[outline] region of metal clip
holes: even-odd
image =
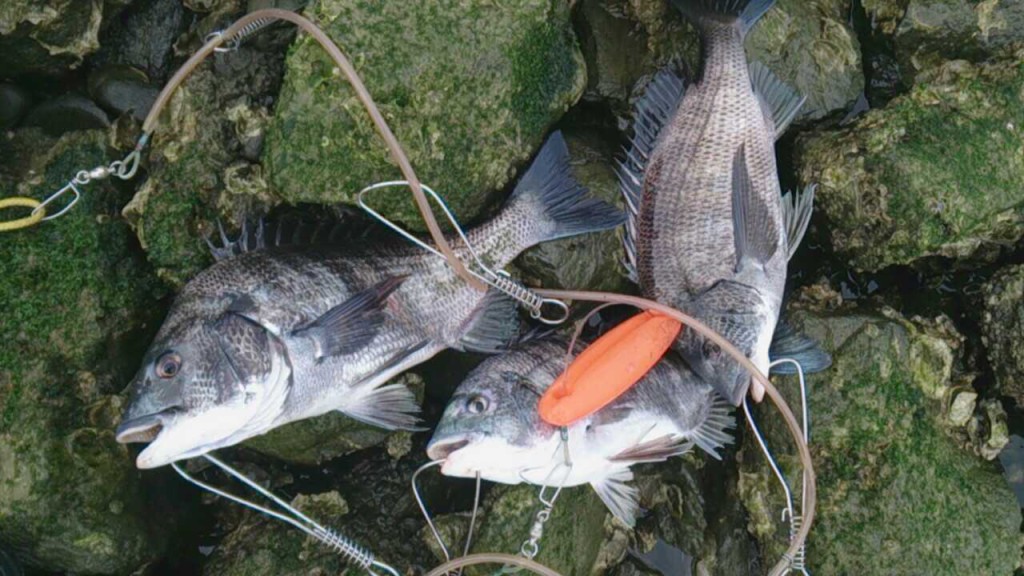
[[[284,513],[278,512],[236,496],[192,477],[176,462],[171,464],[172,468],[185,480],[214,494],[289,524],[333,549],[351,563],[357,565],[373,576],[379,576],[372,568],[377,568],[393,576],[401,576],[394,568],[375,559],[372,553],[329,528],[324,527],[225,463],[210,454],[204,454],[203,458],[271,501],[282,509]]]
[[[514,299],[530,311],[531,317],[549,325],[559,325],[569,318],[569,306],[558,299],[542,298],[527,287],[515,280],[504,270],[494,271],[483,262],[470,243],[464,231],[441,197],[427,185],[421,183],[421,187],[439,207],[462,241],[472,260],[472,266],[466,266],[469,273],[483,282]],[[359,206],[377,220],[412,243],[442,259],[444,255],[436,249],[398,226],[366,204],[365,195],[370,191],[390,187],[409,185],[408,181],[399,180],[377,183],[360,190],[357,199]],[[542,309],[546,306],[553,306],[561,311],[557,316],[550,318],[544,317]]]
[[[441,537],[423,500],[418,488],[417,478],[420,474],[431,467],[444,465],[445,460],[436,460],[427,463],[417,469],[413,474],[411,480],[411,486],[416,501],[436,541],[440,547],[447,563],[452,560],[448,548]],[[481,475],[478,470],[476,475],[474,503],[464,549],[463,556],[468,555],[470,550],[479,508],[481,488]],[[455,574],[462,574],[461,567]]]
[[[259,31],[274,21],[274,18],[262,18],[253,21],[239,30],[230,38],[221,45],[214,48],[214,52],[223,53],[237,51],[245,39]],[[218,30],[210,33],[204,38],[204,44],[208,44],[224,35],[224,30]]]

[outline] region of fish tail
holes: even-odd
[[[766,12],[775,4],[775,0],[672,0],[672,2],[684,15],[702,28],[738,25],[744,36]]]
[[[547,140],[531,166],[513,191],[510,207],[524,208],[537,233],[531,235],[531,244],[592,232],[612,229],[624,223],[625,215],[623,211],[604,201],[590,196],[587,189],[573,177],[567,145],[560,132],[555,132]]]

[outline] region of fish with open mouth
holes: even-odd
[[[426,449],[431,460],[444,460],[441,470],[444,475],[474,478],[478,472],[483,479],[506,484],[528,483],[551,486],[591,485],[612,513],[628,525],[633,527],[640,506],[630,467],[637,463],[661,461],[688,452],[695,445],[719,459],[719,450],[733,440],[727,430],[735,425],[731,406],[708,384],[700,380],[671,352],[634,386],[603,409],[567,427],[563,436],[559,428],[543,421],[538,414],[538,400],[566,366],[567,343],[554,339],[539,339],[522,344],[509,351],[488,358],[469,374],[454,393]],[[564,466],[567,457],[572,467]]]
[[[400,384],[385,384],[390,378],[448,348],[492,352],[509,344],[517,324],[515,303],[493,289],[484,295],[459,278],[443,260],[403,240],[384,245],[356,246],[338,244],[264,247],[222,259],[190,281],[178,295],[130,387],[132,398],[115,435],[120,443],[150,442],[136,460],[138,468],[152,468],[234,444],[290,422],[337,410],[353,418],[389,429],[414,427],[418,406],[412,393]],[[468,240],[478,256],[492,268],[503,268],[526,248],[544,241],[617,227],[625,218],[620,210],[591,196],[572,178],[567,148],[560,133],[551,135],[497,217],[468,232]],[[467,246],[453,238],[453,248],[460,257],[469,258]]]
[[[699,319],[737,346],[763,373],[768,373],[770,357],[791,357],[799,360],[807,373],[829,367],[831,358],[811,341],[778,322],[787,275],[787,262],[797,249],[811,217],[814,187],[782,196],[777,174],[774,143],[794,118],[805,100],[760,64],[747,65],[743,43],[748,31],[773,4],[775,0],[672,0],[675,5],[700,28],[703,40],[703,70],[699,81],[689,86],[669,68],[658,73],[635,108],[634,137],[619,171],[621,185],[629,207],[626,240],[627,259],[633,275],[645,296],[679,309]],[[746,394],[751,378],[747,371],[716,344],[691,330],[683,331],[676,345],[688,366],[736,406]],[[772,344],[777,325],[785,333]],[[755,398],[760,399],[761,389],[755,386]]]

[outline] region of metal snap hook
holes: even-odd
[[[37,216],[37,214],[45,214],[45,207],[70,191],[75,196],[59,211],[51,215],[39,217],[43,221],[50,221],[63,215],[69,211],[81,198],[81,193],[77,185],[84,184],[89,181],[89,173],[86,171],[81,171],[70,181],[66,185],[50,196],[32,210],[31,216]]]

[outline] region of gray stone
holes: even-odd
[[[145,119],[160,90],[149,84],[145,74],[132,67],[124,65],[110,65],[95,70],[88,76],[88,87],[90,96],[101,106],[116,116],[127,113],[139,120]]]
[[[26,127],[39,127],[52,136],[59,136],[68,132],[82,130],[103,129],[109,126],[110,122],[105,112],[89,99],[79,94],[70,93],[46,101],[33,108],[23,120],[22,125]]]
[[[0,86],[0,130],[6,130],[15,126],[28,110],[31,104],[31,95],[24,89],[14,84],[2,83]]]
[[[1013,398],[1018,406],[1024,406],[1024,349],[1021,344],[1024,338],[1024,266],[1011,266],[1001,270],[983,287],[984,309],[982,315],[982,340],[995,377],[998,393]]]

